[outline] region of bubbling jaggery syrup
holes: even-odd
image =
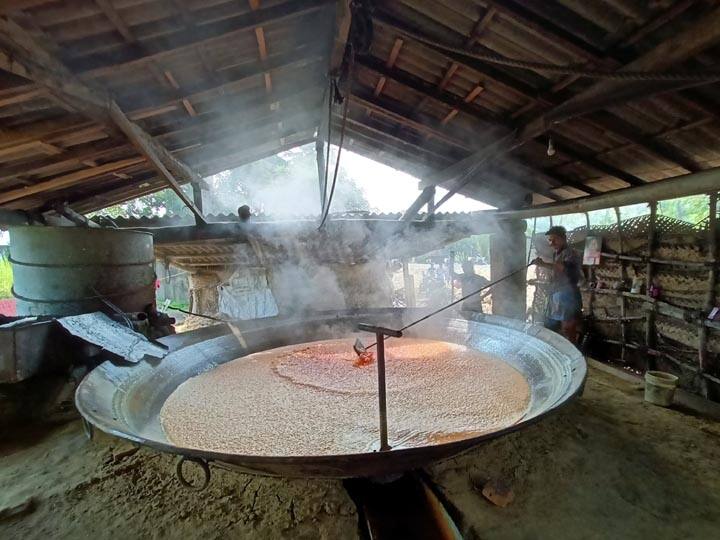
[[[330,455],[367,452],[378,448],[377,373],[372,358],[359,358],[352,349],[353,338],[321,341],[283,347],[249,355],[226,363],[186,381],[173,392],[162,407],[161,422],[168,439],[179,446],[233,454],[277,456]],[[389,442],[393,448],[421,446],[459,440],[504,428],[519,421],[527,409],[530,393],[528,383],[520,373],[501,360],[454,343],[405,337],[386,340],[386,365]]]

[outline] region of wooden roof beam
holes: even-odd
[[[464,103],[472,103],[484,90],[484,86],[477,84],[473,89],[469,91],[463,99]],[[453,107],[450,111],[441,121],[443,125],[447,124],[451,120],[459,113],[458,109]]]
[[[365,94],[364,98],[354,93],[351,97],[352,101],[372,110],[379,116],[384,116],[397,123],[407,125],[423,135],[431,134],[439,139],[438,135],[442,136],[447,142],[468,153],[474,148],[461,140],[436,131],[431,127],[405,116],[401,111],[386,104],[373,100]],[[548,190],[558,188],[564,185],[570,187],[581,190],[586,193],[594,193],[595,190],[587,186],[562,179],[552,177],[542,171],[533,169],[530,180],[525,181],[521,179],[516,180],[517,184],[554,200],[556,197]],[[432,152],[432,150],[419,146],[397,136],[405,145],[410,146],[410,157],[423,153]],[[521,163],[518,159],[518,165],[529,169],[528,165]],[[437,165],[438,160],[433,158],[432,165]],[[501,165],[497,165],[496,169],[501,170],[505,168]]]
[[[643,148],[650,153],[672,162],[691,171],[703,168],[697,162],[673,146],[662,141],[652,141],[652,135],[644,133],[618,119],[613,126],[614,115],[609,115],[600,121],[602,129],[614,132],[620,124],[624,124],[621,137]],[[538,97],[537,92],[520,81],[514,81],[505,74],[499,74],[496,68],[487,66],[482,63],[450,53],[440,52],[450,59],[489,75],[493,79],[526,96],[532,106],[540,104],[549,107],[558,106],[562,104],[557,97],[547,93],[544,97]],[[643,84],[643,88],[628,84],[625,97],[635,98],[639,96],[646,97],[648,93],[647,84]],[[380,16],[381,24],[395,27],[396,31],[402,33],[403,24]],[[652,91],[656,92],[665,87],[662,83],[651,83]],[[506,6],[502,8],[507,13],[516,13]],[[532,107],[526,105],[524,113]],[[624,96],[617,96],[615,100],[620,100]],[[667,83],[676,87],[678,83]]]
[[[376,126],[373,121],[362,115],[355,117],[348,116],[347,121],[348,126],[351,133],[356,130],[363,132],[367,132],[368,136],[377,138],[389,144],[395,144],[411,152],[415,152],[424,160],[433,161],[437,163],[452,163],[452,159],[445,154],[440,153],[408,140],[398,135],[389,134],[384,130]]]
[[[50,180],[19,188],[0,192],[0,204],[2,204],[39,193],[43,193],[56,190],[63,189],[95,177],[101,176],[108,173],[120,171],[146,161],[141,157],[136,157],[112,162],[96,167],[91,167],[56,177]]]
[[[318,50],[311,48],[301,48],[300,50],[292,51],[286,54],[274,55],[264,62],[257,62],[224,72],[215,80],[199,80],[191,85],[187,85],[181,90],[169,90],[151,95],[140,93],[119,97],[118,101],[128,109],[130,118],[139,118],[152,116],[154,110],[161,111],[172,106],[179,107],[183,99],[192,101],[201,100],[212,94],[220,93],[224,95],[230,94],[234,88],[243,83],[253,79],[268,71],[307,67],[312,66],[323,59]]]
[[[720,6],[700,20],[623,67],[619,71],[663,70],[683,61],[720,42]],[[545,126],[560,122],[566,119],[596,111],[614,103],[619,99],[626,99],[632,96],[644,96],[657,84],[657,80],[644,83],[629,84],[625,81],[601,80],[584,91],[549,111],[525,126],[520,137],[526,137],[530,134],[545,131]]]
[[[618,179],[632,186],[637,186],[645,184],[645,181],[634,175],[598,159],[597,157],[590,152],[578,149],[574,143],[565,137],[553,131],[552,138],[556,151],[560,152],[572,160],[581,162],[604,174]],[[585,191],[593,189],[586,185]],[[600,193],[596,190],[593,190],[594,193]]]
[[[50,157],[40,160],[33,160],[31,163],[23,162],[19,164],[0,167],[0,181],[20,175],[34,177],[52,174],[52,170],[59,170],[65,167],[70,167],[81,164],[84,160],[95,159],[114,153],[120,153],[128,150],[131,146],[118,146],[117,142],[113,141],[102,143],[92,143],[89,148],[85,145],[73,150],[63,152],[60,156]]]
[[[443,132],[439,123],[429,120],[431,119],[415,117],[405,110],[401,112],[397,107],[391,108],[387,104],[382,103],[369,92],[365,92],[359,89],[355,89],[350,97],[352,102],[371,111],[379,116],[385,117],[412,129],[418,133],[432,136],[436,139],[452,146],[466,150],[471,150],[472,146],[468,142],[449,135]]]
[[[281,122],[287,125],[292,125],[295,119],[305,117],[319,106],[318,97],[319,87],[311,87],[306,89],[299,88],[294,96],[289,96],[283,101],[284,111],[278,110],[271,98],[266,96],[264,100],[259,100],[252,102],[235,113],[229,114],[206,114],[195,120],[187,119],[177,124],[172,124],[152,131],[151,134],[161,140],[184,138],[193,141],[199,139],[193,134],[197,131],[206,136],[201,139],[203,143],[208,144],[224,137],[223,132],[228,131],[234,131],[243,136],[246,130],[256,125],[264,125]]]
[[[487,10],[482,17],[478,19],[465,42],[465,46],[469,48],[481,39],[483,34],[497,13],[497,9],[493,6],[488,6]]]
[[[259,57],[261,61],[266,61],[268,57],[267,45],[264,30],[262,26],[259,26],[254,29],[258,48]],[[272,80],[270,72],[265,72],[263,75],[265,86],[268,93],[272,91]],[[260,10],[260,0],[248,0],[252,11]]]
[[[109,0],[95,0],[95,2],[102,12],[117,30],[126,42],[130,43],[134,43],[136,39],[132,32],[125,22],[121,18],[112,4]]]
[[[47,5],[48,4],[57,3],[61,0],[3,0],[0,4],[0,15]]]
[[[308,129],[288,135],[278,137],[277,141],[271,141],[249,148],[245,145],[236,146],[224,149],[221,161],[215,155],[209,159],[204,158],[197,163],[205,175],[213,174],[265,158],[286,150],[310,143],[315,140],[314,126],[310,126]]]
[[[385,65],[387,69],[392,69],[396,61],[402,47],[404,43],[404,40],[400,38],[396,38]],[[386,78],[384,76],[380,76],[374,90],[374,94],[376,97],[380,95],[383,89],[386,82]]]
[[[72,108],[81,111],[92,119],[113,129],[119,129],[164,178],[181,199],[199,219],[204,221],[202,214],[195,206],[193,202],[182,190],[179,183],[169,169],[179,175],[182,182],[202,182],[201,178],[188,167],[175,158],[138,126],[129,120],[107,92],[91,88],[78,79],[61,63],[36,42],[34,38],[13,22],[0,16],[0,67],[15,74],[29,79],[47,88],[49,92]]]
[[[470,104],[455,94],[439,91],[430,83],[420,78],[396,68],[392,70],[387,70],[382,63],[371,57],[365,57],[357,61],[366,68],[381,73],[385,76],[427,98],[436,100],[444,104],[461,111],[477,119],[488,123],[491,127],[500,128],[504,134],[509,132],[510,126],[501,124],[498,118],[482,111],[477,107]],[[575,189],[579,189],[590,194],[598,192],[591,187],[565,179],[558,179],[562,184]],[[422,129],[422,125],[426,127],[427,122],[419,122],[420,126],[417,126],[418,122],[414,122],[410,127],[416,126],[425,135],[433,136],[439,140],[443,140],[444,134],[439,132],[440,136],[426,129]],[[473,148],[465,142],[454,139],[450,143],[468,150]]]
[[[617,135],[639,148],[644,149],[663,160],[679,165],[689,172],[698,172],[704,168],[692,157],[683,151],[651,135],[639,134],[635,127],[618,117],[609,113],[600,111],[584,118],[587,122]]]
[[[338,0],[334,2],[335,4],[334,30],[329,65],[329,72],[331,76],[338,76],[344,57],[352,21],[352,14],[349,0]]]
[[[377,58],[369,56],[356,59],[357,64],[363,68],[371,71],[378,75],[382,76],[410,89],[421,96],[433,99],[451,108],[455,108],[459,110],[486,122],[499,122],[499,117],[472,104],[453,93],[440,89],[435,85],[413,74],[397,68],[389,69]]]
[[[221,159],[230,151],[237,152],[238,149],[247,148],[252,148],[252,141],[258,141],[260,145],[280,139],[291,137],[299,133],[303,133],[315,127],[307,114],[299,113],[286,119],[283,126],[279,127],[277,122],[259,121],[250,126],[246,126],[246,131],[239,135],[232,129],[221,132],[217,132],[216,137],[211,143],[204,146],[177,150],[178,154],[182,153],[189,161],[197,165],[201,163],[206,164],[215,159]]]
[[[495,144],[472,155],[440,173],[439,178],[443,181],[466,177],[488,160],[509,152],[521,145],[545,133],[553,124],[577,114],[586,113],[606,106],[619,96],[627,93],[627,86],[621,82],[604,80],[597,83],[578,95],[525,125],[514,135],[509,135]],[[631,70],[651,70],[664,69],[684,60],[717,43],[720,39],[720,8],[717,8],[707,16],[627,65],[622,69]],[[438,205],[458,191],[468,180],[456,182],[454,187]],[[642,89],[635,86],[632,90],[639,95],[645,95],[647,91],[647,84]]]
[[[335,0],[289,0],[285,2],[245,13],[230,19],[196,26],[192,32],[179,32],[169,36],[163,36],[153,39],[143,40],[143,48],[129,47],[120,52],[116,51],[100,52],[68,61],[67,65],[74,72],[79,72],[85,77],[101,76],[126,67],[132,67],[187,51],[193,51],[195,47],[214,43],[251,30],[257,27],[264,27],[321,10]]]

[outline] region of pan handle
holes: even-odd
[[[211,475],[210,469],[207,461],[199,458],[180,456],[176,466],[176,475],[181,485],[189,490],[198,491],[204,490],[208,485],[210,481]],[[194,484],[185,479],[183,466],[186,461],[197,464],[203,472],[203,480],[198,484]]]

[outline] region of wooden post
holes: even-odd
[[[650,211],[647,240],[648,248],[648,259],[646,267],[646,273],[645,294],[649,296],[655,272],[655,264],[651,262],[655,255],[657,241],[656,234],[657,202],[652,200],[649,204]],[[656,306],[653,302],[650,306],[646,306],[645,335],[645,345],[649,348],[654,348],[656,339],[655,325],[656,313]],[[646,370],[651,368],[650,362],[651,362],[649,353],[646,357]]]
[[[594,314],[595,291],[595,287],[590,287],[587,309],[587,314],[585,318],[588,322],[583,329],[585,335],[585,339],[590,335],[590,327]],[[588,269],[588,283],[591,284],[596,282],[595,271],[595,265],[590,265]],[[592,235],[589,213],[585,211],[586,225],[586,238]],[[601,250],[602,252],[602,245]]]
[[[526,264],[525,257],[525,230],[526,222],[519,220],[498,223],[500,231],[491,235],[490,249],[491,265],[491,281],[495,281],[521,268]],[[518,319],[525,320],[526,306],[526,273],[519,272],[514,276],[493,287],[492,294],[492,313]]]
[[[625,320],[626,314],[626,299],[624,295],[620,295],[618,299],[620,308],[619,318],[618,319],[621,338],[621,361],[625,362],[626,344],[626,324]],[[624,255],[624,242],[622,230],[621,216],[619,207],[615,207],[616,220],[618,229],[619,249],[620,255]],[[621,275],[622,287],[624,287],[627,282],[627,271],[624,259],[619,259],[619,263],[621,266]]]
[[[428,199],[427,206],[427,213],[428,217],[434,215],[435,211],[435,191],[433,188],[430,198]]]
[[[715,307],[716,301],[715,289],[717,284],[718,264],[717,203],[717,193],[711,193],[709,196],[709,214],[707,236],[707,243],[708,247],[706,257],[708,262],[711,263],[708,273],[708,287],[704,307],[704,315],[700,321],[698,340],[700,372],[701,378],[708,366],[708,352],[707,347],[708,333],[708,329],[705,324],[707,314]],[[707,397],[707,385],[706,381],[703,377],[701,380],[701,388],[704,396]]]
[[[416,307],[416,302],[413,276],[409,273],[409,264],[407,259],[402,259],[403,280],[407,307]]]
[[[455,299],[454,295],[455,293],[454,285],[455,263],[455,251],[450,251],[449,263],[450,285],[450,302],[453,302]]]
[[[201,214],[203,212],[203,208],[202,189],[199,183],[195,182],[191,182],[193,201],[196,207]],[[197,226],[204,225],[205,221],[201,220],[196,214],[195,217],[195,222]]]

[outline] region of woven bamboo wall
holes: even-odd
[[[592,228],[589,234],[585,227],[569,232],[569,241],[575,250],[582,253],[586,236],[601,236],[603,240],[603,257],[600,266],[585,267],[585,282],[581,284],[583,293],[583,345],[589,354],[610,361],[619,361],[636,370],[661,369],[680,375],[682,386],[720,402],[720,325],[706,322],[709,307],[719,304],[720,286],[717,282],[718,262],[711,239],[709,219],[695,225],[664,216],[650,214],[622,221],[619,225]],[[548,278],[540,273],[530,316],[536,321],[542,320],[547,297],[546,287],[541,283]],[[648,268],[661,288],[660,298],[653,300],[647,296]],[[634,278],[641,278],[643,285],[641,292],[636,294],[630,292]],[[654,243],[652,251],[648,245],[654,217]],[[709,291],[714,280],[714,294],[710,298]],[[719,231],[714,223],[715,239]]]

